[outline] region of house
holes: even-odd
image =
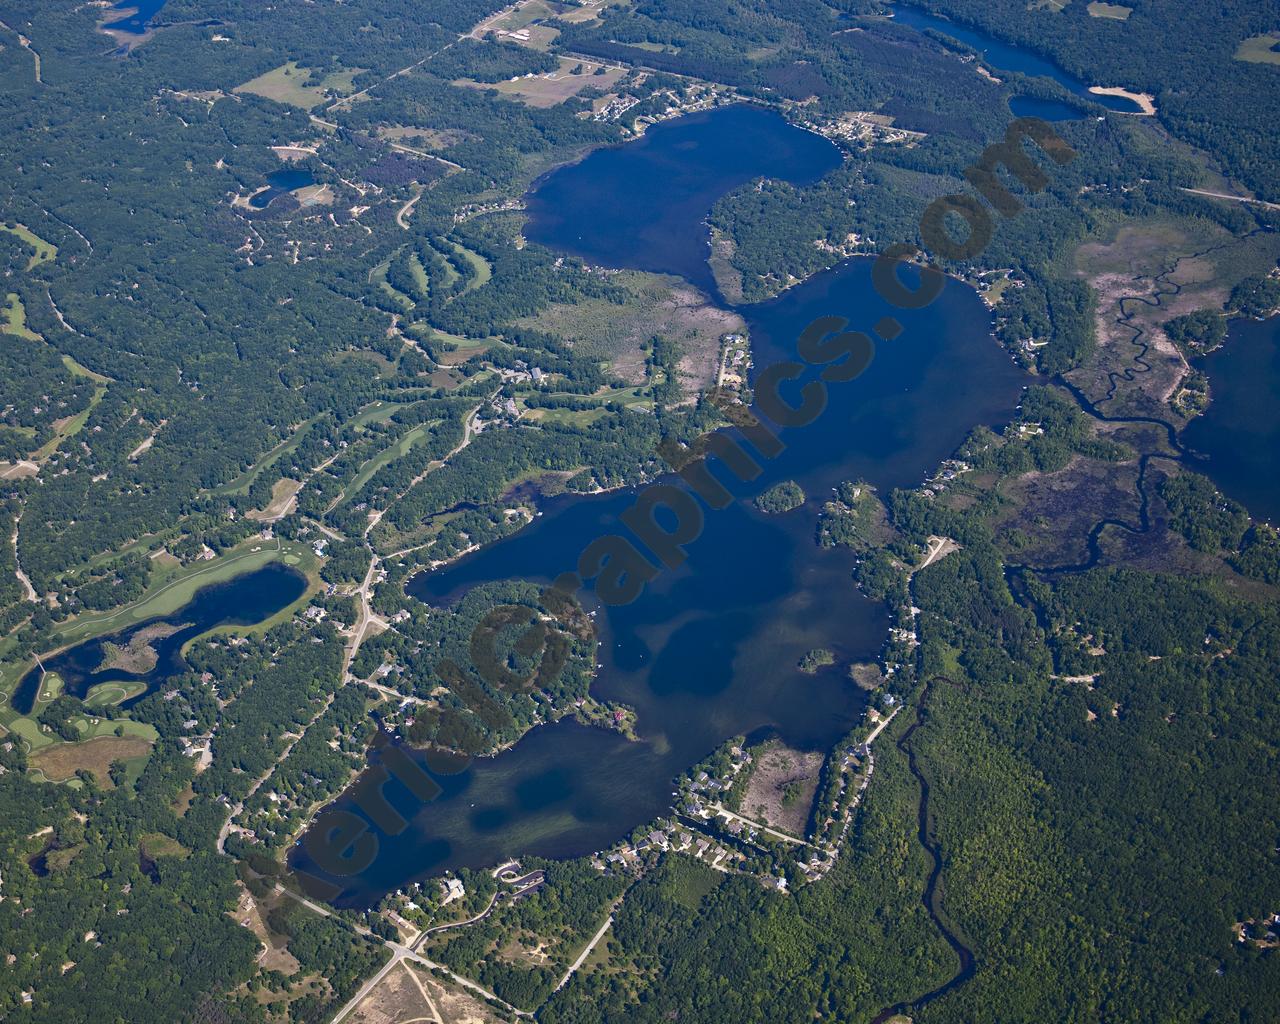
[[[442,905],[446,905],[465,896],[465,889],[461,880],[456,878],[448,878],[441,881],[442,899]]]

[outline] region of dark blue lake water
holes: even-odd
[[[304,575],[280,563],[271,563],[259,570],[198,590],[191,601],[172,615],[143,621],[125,630],[82,643],[44,661],[44,670],[57,673],[64,681],[63,693],[83,699],[92,687],[109,682],[144,682],[146,690],[118,705],[127,708],[177,675],[189,670],[180,652],[188,640],[223,624],[250,625],[264,620],[300,597],[307,585]],[[137,632],[160,623],[181,627],[170,635],[151,642],[158,656],[154,670],[141,674],[115,669],[102,669],[107,643],[125,647]],[[20,680],[12,705],[23,714],[30,714],[39,690],[41,673],[37,667]]]
[[[1192,421],[1182,434],[1185,444],[1201,458],[1192,461],[1193,467],[1210,476],[1226,495],[1244,504],[1253,516],[1280,524],[1280,316],[1263,321],[1247,320],[1233,322],[1224,346],[1197,363],[1210,379],[1212,400],[1206,413]]]
[[[1089,84],[1081,81],[1048,60],[968,26],[964,26],[913,7],[893,4],[894,22],[919,30],[932,29],[959,41],[980,52],[992,67],[1033,77],[1047,77],[1057,82],[1069,91],[1114,111],[1129,113],[1140,112],[1141,108],[1134,102],[1123,97],[1101,96],[1089,93]]]
[[[703,222],[715,202],[726,193],[759,176],[778,178],[800,185],[812,183],[841,164],[839,151],[822,136],[787,125],[771,112],[757,107],[742,105],[684,117],[649,130],[645,137],[624,146],[598,151],[580,163],[557,170],[536,184],[527,201],[531,219],[525,235],[539,243],[602,265],[675,273],[713,294],[714,286],[708,264],[708,235]]]
[[[250,206],[256,209],[264,209],[280,195],[314,184],[315,178],[311,171],[302,168],[286,167],[273,172],[266,177],[268,188],[252,196],[249,201]]]
[[[126,11],[130,13],[120,19],[106,22],[102,28],[133,35],[144,35],[149,29],[151,20],[165,4],[166,0],[122,0],[111,7],[112,11]]]
[[[882,489],[916,484],[978,424],[1006,421],[1026,380],[990,336],[990,314],[971,290],[954,282],[924,311],[893,310],[873,292],[868,259],[847,262],[763,304],[744,307],[758,369],[794,356],[797,334],[817,316],[840,315],[865,328],[892,312],[906,327],[897,341],[882,343],[870,369],[856,382],[832,386],[827,412],[810,426],[782,434],[787,447],[741,495],[749,496],[782,479],[797,479],[810,497],[806,506],[780,516],[765,516],[744,500],[708,517],[682,568],[659,576],[633,605],[598,609],[601,664],[592,693],[636,707],[640,742],[568,722],[536,729],[512,749],[440,781],[445,794],[425,807],[415,807],[407,793],[392,794],[412,824],[400,837],[382,836],[374,868],[344,884],[341,904],[366,905],[405,883],[460,866],[480,867],[521,853],[567,858],[600,849],[669,808],[672,779],[731,736],[770,729],[803,749],[827,749],[861,717],[865,697],[844,675],[850,661],[874,658],[886,637],[886,611],[856,593],[848,553],[818,549],[814,537],[819,507],[839,480],[863,477]],[[757,173],[778,173],[778,153],[793,154],[785,176],[804,180],[835,164],[826,143],[767,112],[731,108],[653,127],[644,141],[600,152],[546,179],[532,198],[528,235],[554,245],[561,237],[602,264],[648,267],[706,281],[706,229],[699,224],[714,198]],[[412,594],[440,606],[477,583],[517,578],[545,581],[573,567],[588,541],[621,528],[617,517],[636,500],[633,492],[561,497],[544,502],[543,515],[521,533],[409,583]],[[808,677],[796,669],[801,656],[817,646],[834,650],[839,664]],[[294,849],[294,866],[312,870],[305,846]],[[592,221],[607,210],[609,231]],[[666,166],[661,188],[653,177]]]

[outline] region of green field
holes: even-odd
[[[1235,54],[1235,59],[1253,63],[1263,63],[1280,65],[1280,52],[1277,48],[1280,44],[1280,32],[1269,32],[1246,39],[1241,42]]]
[[[69,371],[78,376],[84,377],[104,385],[111,382],[111,378],[90,370],[81,364],[70,355],[62,354],[62,361]]]
[[[0,229],[16,236],[35,250],[35,254],[31,257],[25,270],[29,271],[44,263],[52,261],[57,257],[58,247],[41,238],[24,225],[20,224],[2,224]]]
[[[97,685],[91,688],[86,695],[83,704],[88,708],[106,707],[117,704],[134,696],[145,689],[145,684],[141,683],[119,682],[111,682]]]
[[[91,414],[106,394],[106,386],[100,386],[95,389],[94,393],[85,409],[68,419],[59,426],[54,437],[34,453],[33,458],[39,460],[47,458],[60,447],[62,443],[79,432],[83,428]]]
[[[20,297],[15,293],[7,293],[6,298],[6,305],[3,311],[4,322],[0,327],[0,332],[32,341],[42,341],[41,336],[29,330],[26,326],[25,309]]]
[[[389,296],[401,305],[403,312],[409,312],[417,305],[411,297],[398,290],[387,281],[386,276],[391,260],[389,259],[371,270],[369,274],[369,281],[376,284]]]
[[[365,69],[355,69],[332,73],[316,80],[313,70],[299,67],[296,61],[290,61],[278,67],[236,87],[233,91],[237,93],[250,93],[285,104],[309,110],[324,103],[330,96],[343,97],[354,91],[354,79]]]
[[[463,290],[463,294],[477,289],[488,283],[492,277],[492,268],[490,264],[484,257],[460,244],[453,241],[452,245],[461,257],[471,264],[476,275],[466,286]]]
[[[1132,8],[1123,5],[1103,2],[1096,0],[1088,4],[1087,13],[1092,17],[1122,21],[1126,20],[1132,12]]]

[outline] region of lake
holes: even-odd
[[[117,20],[107,22],[102,25],[103,29],[138,36],[144,35],[150,28],[150,21],[164,5],[167,0],[123,0],[109,8],[113,11],[127,12],[124,16]]]
[[[703,220],[719,197],[759,176],[783,179],[798,185],[811,184],[840,165],[841,157],[836,147],[822,136],[793,127],[772,112],[754,106],[740,105],[688,116],[652,128],[640,139],[622,146],[596,151],[579,163],[555,171],[536,182],[527,202],[530,219],[525,235],[544,246],[602,265],[674,273],[714,295],[715,287],[707,261],[709,242]]]
[[[893,22],[921,31],[931,29],[957,40],[980,52],[987,63],[996,69],[1019,73],[1032,77],[1047,77],[1057,82],[1072,93],[1117,112],[1133,113],[1141,112],[1141,106],[1124,97],[1094,95],[1089,92],[1089,84],[1074,77],[1050,61],[972,27],[964,26],[913,7],[893,4]],[[1014,113],[1023,113],[1014,107]]]
[[[1207,411],[1184,428],[1183,441],[1193,454],[1189,465],[1211,477],[1226,495],[1242,503],[1254,517],[1280,524],[1280,316],[1264,320],[1233,320],[1224,346],[1196,363],[1211,381],[1211,401]]]
[[[190,602],[170,616],[146,620],[119,632],[86,641],[43,661],[46,672],[56,672],[64,681],[63,693],[83,699],[93,687],[110,682],[144,683],[147,689],[117,705],[125,709],[175,676],[190,670],[180,653],[187,641],[223,624],[250,625],[266,619],[301,596],[306,586],[305,576],[277,561],[253,572],[198,590]],[[127,647],[135,633],[159,625],[178,627],[173,633],[150,642],[157,655],[156,668],[142,674],[115,668],[101,668],[107,655],[106,644]],[[39,690],[41,673],[37,667],[22,678],[15,692],[12,706],[22,714],[31,714]]]
[[[315,180],[313,173],[307,169],[287,167],[275,171],[267,175],[266,179],[268,187],[249,198],[249,205],[255,209],[264,209],[279,196],[314,184]]]
[[[663,573],[629,606],[597,609],[601,665],[591,691],[600,699],[625,702],[637,710],[639,743],[568,721],[535,729],[513,748],[440,780],[443,796],[421,808],[393,782],[387,792],[412,823],[399,837],[379,836],[379,854],[371,870],[345,884],[339,905],[368,906],[389,891],[450,868],[489,866],[509,856],[574,857],[602,849],[669,808],[672,779],[732,736],[776,734],[800,748],[826,750],[861,718],[865,697],[845,676],[850,661],[875,659],[889,626],[885,610],[855,591],[850,553],[819,549],[814,540],[818,510],[836,482],[862,477],[882,489],[916,485],[979,424],[1007,422],[1026,379],[991,337],[991,315],[972,290],[952,281],[933,305],[914,312],[892,309],[872,290],[869,259],[854,259],[791,289],[774,300],[738,309],[749,325],[757,368],[793,357],[798,333],[817,316],[840,315],[863,327],[892,312],[906,327],[897,341],[882,343],[869,370],[857,382],[831,386],[829,406],[815,424],[783,434],[786,450],[737,494],[746,498],[783,479],[797,479],[810,498],[803,507],[779,516],[765,516],[746,500],[707,514],[706,528],[679,571]],[[652,127],[643,141],[600,151],[538,183],[526,236],[543,240],[568,238],[574,251],[606,265],[640,266],[708,282],[706,213],[719,195],[759,173],[779,174],[780,152],[798,162],[782,172],[802,181],[836,164],[833,146],[767,112],[751,108],[727,108]],[[565,495],[542,502],[542,515],[520,533],[409,583],[410,593],[435,606],[446,605],[478,583],[516,578],[546,581],[571,568],[590,539],[619,530],[618,516],[635,501],[634,491],[589,496]],[[816,646],[834,650],[838,664],[810,676],[798,672],[797,661]],[[679,166],[685,154],[693,154],[687,166],[654,185],[655,168]],[[305,871],[315,868],[302,845],[290,860]],[[609,231],[591,219],[608,215]]]

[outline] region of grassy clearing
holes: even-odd
[[[30,341],[38,342],[43,340],[41,336],[29,330],[26,326],[25,308],[19,295],[9,292],[6,296],[6,305],[3,311],[3,324],[0,324],[0,332],[21,338]]]
[[[558,70],[546,74],[529,76],[495,84],[479,83],[466,79],[457,80],[453,84],[464,87],[482,89],[494,89],[500,94],[537,108],[547,108],[560,104],[589,85],[607,90],[617,84],[627,73],[626,69],[613,67],[587,59],[579,60],[562,56]],[[583,72],[575,75],[571,72],[578,66],[582,66]],[[605,67],[604,73],[596,74],[597,68]]]
[[[588,427],[598,420],[608,415],[603,408],[578,410],[564,409],[530,409],[524,418],[534,422],[583,428]]]
[[[290,61],[280,66],[236,87],[233,91],[237,93],[250,93],[285,104],[308,110],[320,105],[330,98],[339,98],[354,93],[354,79],[365,69],[355,69],[332,73],[316,80],[314,70],[300,67],[296,61]]]
[[[412,252],[409,262],[410,271],[416,285],[423,294],[427,294],[429,287],[429,281],[428,276],[417,254]]]
[[[153,832],[144,834],[140,838],[140,850],[147,856],[153,859],[163,856],[172,856],[185,859],[191,853],[188,849],[174,839],[160,833]]]
[[[1095,0],[1087,5],[1088,14],[1094,18],[1102,18],[1121,21],[1127,20],[1133,9],[1123,5],[1103,2]]]
[[[97,685],[91,688],[86,695],[83,704],[88,708],[98,708],[116,705],[146,690],[146,683],[112,682]]]
[[[266,522],[274,522],[288,514],[292,507],[297,494],[304,485],[299,481],[287,478],[282,478],[273,485],[271,498],[266,507],[260,510],[253,510],[245,514],[246,518]]]
[[[149,754],[156,734],[151,729],[151,740],[138,736],[102,736],[75,743],[60,743],[49,746],[31,755],[29,771],[34,778],[54,782],[65,782],[74,777],[77,770],[87,770],[93,774],[101,786],[111,788],[109,770],[112,763],[118,761],[125,762],[131,777],[140,772]],[[113,723],[121,725],[138,723]]]
[[[646,380],[646,350],[655,333],[678,341],[685,352],[678,371],[688,394],[715,381],[722,334],[747,332],[744,321],[738,315],[711,305],[702,294],[672,277],[644,272],[625,272],[612,277],[612,283],[623,286],[633,295],[623,306],[604,299],[590,299],[577,304],[552,304],[533,316],[517,321],[518,326],[536,328],[571,340],[576,353],[605,362],[616,375],[636,386]]]
[[[1247,62],[1280,65],[1280,36],[1280,32],[1270,32],[1248,38],[1241,42],[1235,54],[1235,59]]]
[[[111,382],[111,378],[94,372],[85,367],[69,355],[63,354],[62,361],[69,371],[75,375],[83,377],[104,385]]]
[[[375,284],[401,306],[403,312],[410,312],[417,305],[411,297],[398,290],[387,281],[386,277],[390,264],[390,259],[371,269],[369,276],[370,282]]]
[[[56,259],[59,247],[41,238],[24,225],[15,223],[0,225],[0,229],[16,236],[35,250],[35,254],[29,259],[26,270],[31,271],[42,264]]]
[[[40,460],[48,458],[67,440],[77,434],[85,425],[94,410],[106,394],[106,386],[98,386],[85,409],[75,415],[57,422],[55,436],[33,454],[33,459]]]
[[[477,289],[488,283],[492,277],[492,268],[488,260],[479,254],[454,241],[453,246],[457,253],[471,265],[476,274],[463,290],[463,294]]]

